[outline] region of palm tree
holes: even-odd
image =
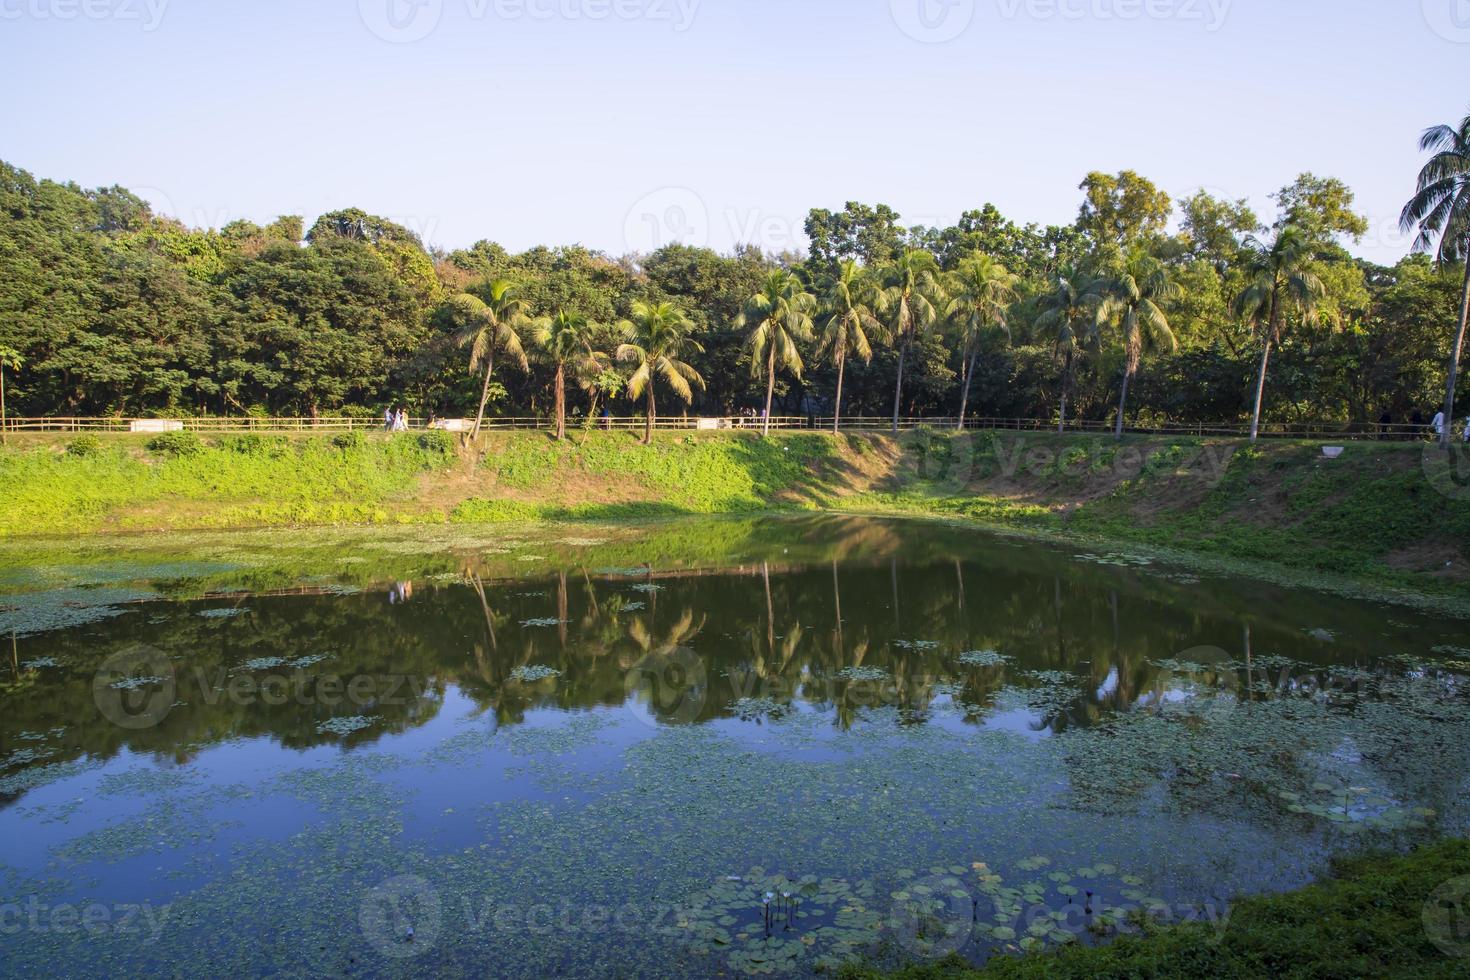
[[[762,429],[763,437],[768,435],[777,363],[800,379],[804,365],[795,341],[810,339],[815,301],[796,275],[784,269],[770,272],[762,288],[750,298],[733,323],[735,330],[743,330],[752,324],[746,345],[750,348],[752,376],[766,375],[767,389]]]
[[[8,444],[8,425],[6,413],[5,392],[5,370],[20,371],[24,366],[24,359],[18,350],[4,345],[0,345],[0,445]]]
[[[849,353],[855,354],[865,363],[870,363],[872,355],[869,332],[881,340],[887,332],[877,316],[886,308],[885,295],[854,259],[841,261],[835,278],[828,284],[821,307],[830,314],[819,340],[818,353],[830,352],[838,373],[834,403],[833,433],[839,432],[842,394],[846,360]]]
[[[637,364],[637,368],[628,380],[626,390],[630,400],[646,394],[647,411],[643,444],[651,444],[655,414],[654,381],[660,375],[679,398],[688,403],[692,402],[692,384],[703,389],[705,382],[694,368],[680,359],[687,352],[703,352],[703,347],[688,336],[694,325],[682,311],[668,301],[655,304],[636,301],[632,305],[632,318],[619,322],[619,328],[629,340],[619,346],[616,353],[618,360]]]
[[[891,331],[899,350],[892,425],[894,434],[898,432],[905,362],[914,338],[934,322],[941,291],[938,280],[937,263],[932,254],[925,249],[909,248],[887,270],[888,287],[885,291],[885,305],[891,308],[893,321]]]
[[[591,334],[596,328],[584,314],[563,310],[550,318],[544,318],[536,323],[536,341],[545,350],[555,366],[555,401],[556,439],[565,439],[566,399],[566,371],[569,364],[578,375],[585,376],[601,368],[607,358],[606,354],[594,350],[591,345]]]
[[[1055,351],[1062,364],[1060,384],[1058,433],[1065,432],[1067,403],[1079,347],[1084,349],[1094,347],[1097,341],[1102,298],[1099,292],[1100,282],[1086,276],[1080,269],[1068,268],[1060,275],[1053,290],[1041,298],[1036,328],[1040,331],[1052,334]]]
[[[1449,359],[1444,415],[1446,420],[1440,435],[1441,448],[1448,449],[1450,443],[1458,368],[1470,312],[1470,114],[1455,129],[1447,124],[1425,130],[1420,141],[1420,151],[1434,153],[1419,174],[1416,193],[1403,210],[1400,223],[1405,231],[1418,227],[1415,250],[1434,253],[1438,264],[1443,270],[1458,262],[1465,266],[1460,312]]]
[[[1246,269],[1249,281],[1232,304],[1235,315],[1248,322],[1263,342],[1255,395],[1250,434],[1251,442],[1257,441],[1267,369],[1272,346],[1279,343],[1289,314],[1296,311],[1306,326],[1317,322],[1317,309],[1325,293],[1325,286],[1310,267],[1317,253],[1312,239],[1299,226],[1288,224],[1280,229],[1273,241],[1263,242],[1252,236],[1247,238],[1245,244],[1249,254]]]
[[[1144,346],[1161,347],[1171,351],[1177,348],[1177,341],[1159,304],[1177,298],[1183,291],[1169,276],[1163,264],[1145,252],[1138,250],[1129,255],[1121,274],[1105,283],[1106,294],[1099,313],[1104,320],[1118,319],[1122,330],[1126,361],[1115,428],[1115,438],[1121,441],[1129,387],[1137,372]]]
[[[523,372],[528,371],[529,366],[518,331],[531,323],[525,312],[526,303],[517,294],[517,287],[509,281],[497,279],[487,284],[488,301],[468,292],[455,295],[447,302],[463,325],[457,339],[460,346],[469,346],[471,350],[469,370],[473,373],[484,367],[484,378],[481,397],[471,438],[476,438],[482,426],[493,374],[496,351],[504,351]]]
[[[1016,298],[1015,287],[1020,278],[1009,272],[1004,265],[985,254],[978,253],[962,260],[950,278],[949,293],[953,297],[946,310],[946,315],[958,329],[961,345],[962,379],[962,395],[956,429],[964,430],[969,395],[976,359],[985,333],[992,328],[1000,328],[1009,342],[1010,336],[1006,310]]]

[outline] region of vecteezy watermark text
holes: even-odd
[[[529,21],[644,21],[669,25],[678,34],[692,27],[702,0],[448,0],[453,4],[458,4],[462,15],[475,23],[490,20],[504,22]],[[438,28],[443,18],[446,0],[359,0],[360,19],[372,34],[389,43],[412,43],[426,38]]]
[[[148,903],[68,903],[48,904],[33,895],[22,901],[0,904],[0,935],[13,935],[23,933],[68,935],[82,932],[95,936],[110,934],[142,936],[145,943],[152,943],[161,936],[171,910],[169,905],[155,906]]]
[[[406,706],[424,699],[429,688],[426,678],[396,674],[342,674],[334,672],[315,673],[286,663],[274,668],[236,669],[194,667],[179,671],[168,656],[155,648],[139,645],[111,655],[100,666],[93,679],[94,702],[103,716],[121,727],[134,730],[157,726],[178,706],[192,704],[214,706],[224,702],[238,706],[298,704],[330,708]]]
[[[160,26],[171,0],[0,0],[0,20],[15,21],[26,19],[42,21],[108,20],[140,24],[143,31],[152,32]]]

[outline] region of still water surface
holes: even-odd
[[[8,975],[175,974],[606,976],[804,975],[857,954],[894,962],[958,951],[976,961],[1058,943],[1106,941],[1138,914],[1224,923],[1232,896],[1302,884],[1334,853],[1467,831],[1470,643],[1464,623],[1379,604],[1166,567],[1134,555],[1081,552],[923,523],[827,518],[681,525],[676,545],[665,531],[623,531],[614,567],[601,538],[451,540],[416,564],[411,537],[337,558],[341,575],[304,574],[292,586],[209,592],[201,567],[91,569],[85,583],[0,593],[10,641],[0,702],[0,969]]]

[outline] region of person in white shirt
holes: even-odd
[[[1440,436],[1444,434],[1445,418],[1444,412],[1440,411],[1434,417],[1431,423],[1431,428],[1436,436]]]

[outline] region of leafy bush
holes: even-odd
[[[449,432],[435,430],[422,433],[418,436],[417,441],[419,447],[427,452],[448,456],[453,454],[455,449],[454,439]]]
[[[98,456],[102,451],[102,443],[96,436],[88,435],[83,435],[69,442],[64,450],[67,456],[78,458],[88,458]]]
[[[363,434],[355,430],[350,430],[332,436],[331,443],[334,447],[345,451],[359,449],[365,445],[366,440]]]
[[[156,436],[147,443],[147,449],[151,452],[165,456],[182,457],[200,454],[206,449],[202,441],[195,433],[184,431],[164,433]]]
[[[250,433],[222,440],[219,444],[220,448],[248,456],[275,459],[286,455],[290,445],[289,440],[281,436],[270,436]]]

